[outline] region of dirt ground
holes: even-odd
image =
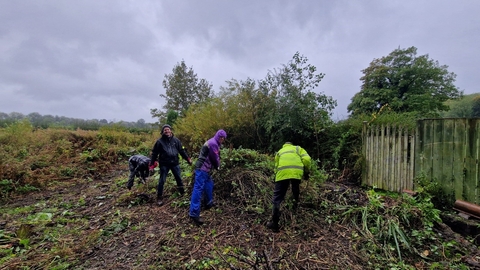
[[[88,220],[77,235],[71,235],[65,244],[64,260],[69,261],[71,269],[353,269],[372,269],[368,258],[360,256],[356,248],[358,242],[353,237],[354,229],[336,222],[330,222],[317,210],[308,205],[300,205],[299,209],[295,212],[286,208],[282,209],[282,228],[278,234],[267,229],[265,225],[271,214],[267,212],[246,210],[241,203],[220,186],[214,191],[217,207],[207,210],[202,210],[202,216],[206,222],[203,226],[197,226],[189,220],[188,213],[190,190],[181,198],[175,191],[173,181],[167,182],[165,193],[165,205],[158,207],[153,199],[157,175],[147,186],[137,185],[130,191],[115,184],[116,179],[127,174],[126,170],[117,170],[109,176],[89,181],[66,182],[59,186],[53,186],[41,192],[36,192],[14,198],[6,204],[9,208],[35,204],[39,202],[55,203],[59,201],[76,203],[80,200],[84,200],[81,206],[72,209],[76,216]],[[454,239],[463,243],[473,253],[465,256],[460,260],[477,270],[478,253],[475,246],[442,223],[437,229],[439,234],[447,240]],[[355,201],[365,199],[360,188],[342,183],[324,184],[323,191],[331,201],[341,194],[345,199],[345,194],[355,194]],[[0,269],[19,269],[26,264],[17,259],[12,259]],[[4,220],[5,231],[15,231],[12,221]],[[29,269],[48,269],[48,265],[31,263]],[[424,260],[420,257],[412,259],[419,261],[415,265],[417,269],[424,269]],[[41,260],[41,252],[28,256],[32,261]],[[89,240],[99,235],[94,242]]]

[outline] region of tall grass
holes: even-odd
[[[125,163],[129,156],[137,153],[149,155],[157,136],[151,132],[130,134],[126,129],[115,126],[102,127],[99,131],[94,131],[55,129],[34,129],[28,120],[18,121],[0,129],[0,198],[6,198],[13,192],[24,192],[45,187],[52,182],[77,178],[82,179],[91,178],[112,168],[117,165]]]

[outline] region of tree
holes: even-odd
[[[336,107],[336,101],[326,95],[313,92],[325,75],[321,73],[316,73],[316,67],[306,63],[308,59],[297,52],[291,61],[280,69],[269,72],[264,80],[260,81],[260,90],[263,94],[265,98],[260,111],[261,115],[256,118],[259,126],[263,127],[265,136],[269,141],[270,150],[278,149],[284,142],[289,141],[296,143],[308,148],[314,143],[318,143],[318,134],[322,127],[331,123],[331,111]],[[317,138],[314,142],[311,138]]]
[[[189,149],[198,150],[209,136],[213,136],[220,127],[228,132],[228,143],[231,143],[237,147],[256,149],[261,149],[262,141],[263,138],[258,134],[258,127],[255,120],[259,106],[266,100],[259,93],[255,80],[249,79],[242,81],[233,80],[227,81],[227,86],[220,88],[220,92],[218,96],[200,104],[195,104],[190,107],[183,118],[176,122],[174,127],[177,136],[181,137],[182,141]]]
[[[170,125],[173,126],[178,118],[179,117],[179,113],[177,111],[170,109],[169,109],[166,114],[166,118],[165,123]]]
[[[21,113],[17,112],[11,112],[9,115],[10,119],[17,121],[15,120],[21,120],[25,118],[25,115]]]
[[[308,63],[306,58],[296,53],[291,61],[277,70],[268,73],[266,78],[257,82],[253,80],[239,81],[235,80],[227,81],[227,87],[221,87],[221,91],[218,96],[205,102],[191,105],[183,118],[178,119],[174,127],[176,133],[190,148],[195,149],[199,147],[221,127],[228,132],[228,142],[238,147],[244,147],[269,152],[276,151],[286,141],[297,143],[310,150],[320,144],[319,135],[323,128],[332,123],[330,118],[331,112],[336,105],[336,101],[324,95],[313,92],[324,75],[316,72],[316,68]]]
[[[162,83],[165,90],[165,94],[161,94],[159,95],[167,100],[163,108],[163,109],[176,111],[179,115],[183,115],[185,111],[189,108],[191,104],[196,104],[204,101],[212,97],[212,85],[204,79],[199,80],[194,72],[192,67],[188,68],[183,60],[172,69],[172,74],[166,74]],[[162,116],[166,116],[166,114],[154,109],[150,111],[154,117]]]
[[[248,78],[244,81],[232,80],[226,82],[228,86],[224,87],[220,87],[220,91],[219,98],[223,101],[224,107],[229,119],[229,141],[233,141],[237,146],[241,146],[245,148],[260,149],[257,147],[263,145],[264,139],[260,132],[260,127],[257,120],[259,116],[259,111],[263,103],[268,99],[258,89],[254,80]]]
[[[449,99],[458,99],[463,93],[453,84],[457,75],[447,70],[448,66],[440,66],[438,62],[430,59],[428,55],[417,56],[417,48],[411,47],[406,49],[396,49],[387,56],[379,59],[374,59],[366,69],[362,70],[364,76],[360,79],[363,83],[361,87],[361,91],[354,95],[352,102],[348,105],[347,109],[353,116],[365,113],[370,114],[379,110],[384,106],[387,106],[393,111],[401,113],[404,112],[417,112],[422,115],[435,115],[439,112],[450,109],[443,103]]]
[[[183,118],[179,118],[173,128],[175,131],[175,136],[179,137],[184,145],[191,151],[197,152],[206,140],[212,137],[218,129],[225,129],[229,135],[229,130],[231,119],[225,110],[225,106],[223,102],[220,98],[213,98],[204,102],[196,104],[192,104]],[[228,136],[228,137],[230,141],[230,136]]]
[[[41,116],[38,112],[34,112],[29,114],[28,113],[27,117],[32,124],[32,125],[36,126],[40,123],[42,119],[42,114]]]

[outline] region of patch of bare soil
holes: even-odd
[[[335,222],[328,222],[318,206],[301,204],[295,212],[284,205],[281,218],[282,228],[278,234],[266,229],[265,224],[270,218],[270,210],[246,209],[245,202],[254,187],[248,187],[242,192],[234,192],[228,179],[217,181],[214,193],[217,207],[201,211],[206,223],[201,226],[194,225],[188,217],[190,188],[183,198],[177,195],[172,179],[167,180],[164,205],[160,207],[155,204],[154,198],[157,176],[145,185],[135,185],[132,191],[116,186],[115,179],[126,176],[127,171],[117,171],[111,176],[91,181],[70,182],[60,186],[53,186],[44,191],[14,198],[6,205],[11,208],[35,204],[39,202],[82,202],[81,206],[71,209],[77,217],[87,220],[77,234],[72,234],[68,239],[73,245],[65,244],[69,249],[58,253],[61,258],[70,262],[70,269],[371,269],[368,258],[360,256],[355,246],[359,243],[351,238],[355,229]],[[320,200],[348,200],[357,205],[366,199],[364,193],[360,188],[340,183],[327,183],[322,186]],[[42,252],[38,249],[29,251],[28,263],[19,259],[11,259],[0,269],[19,269],[27,265],[32,269],[49,269],[48,264],[41,260]],[[443,224],[437,228],[439,234],[447,240],[456,239],[472,250],[472,244]],[[462,258],[474,269],[477,265],[476,256]],[[15,231],[11,221],[5,220],[5,231]],[[423,269],[422,258],[418,257],[417,269]]]

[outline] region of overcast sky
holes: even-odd
[[[456,86],[467,94],[480,92],[480,0],[431,0],[427,1],[401,0],[304,0],[300,1],[216,0],[77,0],[0,0],[0,112],[39,113],[85,119],[106,119],[110,121],[136,121],[143,118],[146,122],[154,122],[150,114],[151,108],[162,108],[164,101],[159,95],[165,92],[161,84],[165,74],[171,74],[173,68],[183,60],[202,79],[209,81],[216,93],[226,80],[264,79],[269,71],[288,63],[297,51],[302,55],[325,76],[316,91],[334,98],[339,103],[333,114],[334,121],[348,117],[347,107],[355,93],[360,91],[362,71],[373,59],[385,56],[397,48],[417,47],[417,55],[427,55],[457,74]]]

